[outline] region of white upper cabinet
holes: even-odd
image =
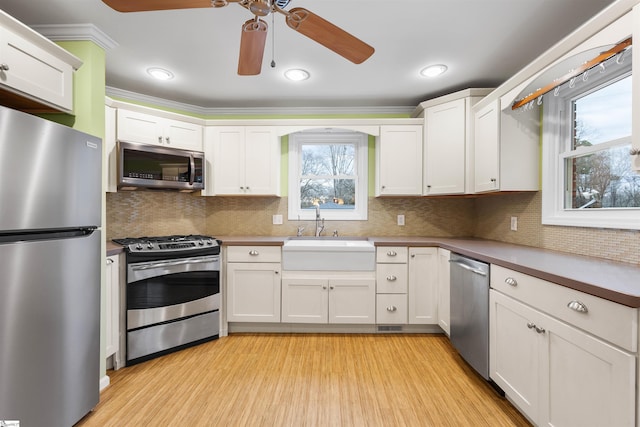
[[[380,129],[380,134],[376,146],[376,196],[395,196],[400,195],[415,196],[422,195],[422,161],[423,127],[419,125],[382,125]]]
[[[437,106],[431,107],[426,110],[424,170],[424,195],[451,194],[460,194],[465,192],[465,148],[466,128],[465,123],[466,111],[464,98]]]
[[[170,147],[188,150],[203,151],[203,126],[185,121],[171,119],[141,112],[122,109],[118,109],[117,116],[117,136],[118,140]]]
[[[475,113],[474,128],[474,170],[475,192],[481,192],[498,191],[500,188],[500,165],[499,161],[500,153],[500,110],[499,101],[498,99]]]
[[[206,195],[269,195],[280,196],[280,166],[281,144],[274,127],[266,126],[210,126],[205,129],[205,152],[209,169],[206,174],[208,180],[214,180],[206,183]]]
[[[80,60],[52,42],[14,19],[0,9],[0,90],[7,91],[3,97],[3,104],[22,110],[32,112],[60,111],[69,113],[73,112],[73,72],[83,64]]]

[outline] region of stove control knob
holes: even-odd
[[[142,244],[141,243],[137,243],[139,244],[136,244],[135,249],[138,250],[142,250],[143,248]]]
[[[204,245],[204,241],[203,240],[199,240],[198,243],[201,247],[202,246]]]
[[[207,245],[212,245],[213,243],[214,242],[210,239],[208,240],[207,241]]]
[[[147,247],[147,249],[151,250],[152,248],[153,250],[154,244],[152,242],[148,242]]]

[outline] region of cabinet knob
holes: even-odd
[[[9,71],[9,69],[10,69],[8,65],[4,63],[0,64],[0,71]]]
[[[537,326],[534,326],[535,331],[540,334],[543,334],[547,331],[543,328],[541,328]]]
[[[390,312],[394,312],[397,311],[397,307],[395,306],[389,306],[385,309]]]
[[[511,286],[516,287],[518,283],[517,282],[514,278],[510,277],[509,277],[505,279],[505,283],[506,283]]]
[[[328,289],[333,290],[334,288],[334,286],[332,285],[328,287],[330,288]]]
[[[108,265],[110,265],[114,263],[113,259],[107,258],[106,263]]]
[[[531,322],[528,322],[527,325],[528,328],[531,329],[535,328],[535,324]]]
[[[274,271],[274,274],[278,275],[279,273],[279,271]]]
[[[159,136],[158,139],[158,143],[161,144],[162,144],[163,140],[162,142],[162,136]]]
[[[250,250],[249,253],[249,255],[254,256],[258,256],[259,254],[260,253],[256,250]]]
[[[578,312],[583,313],[588,313],[588,309],[586,305],[579,301],[575,300],[571,301],[567,304],[567,307]]]
[[[323,290],[326,290],[327,288],[326,284],[325,286],[324,284],[322,287]]]
[[[166,137],[165,140],[167,144],[170,144],[170,137]]]
[[[392,282],[397,280],[397,277],[395,275],[391,275],[386,277],[387,281],[388,281]]]
[[[387,254],[387,256],[393,257],[398,255],[397,254],[395,251],[388,251]]]

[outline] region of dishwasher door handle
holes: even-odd
[[[469,266],[465,264],[455,260],[449,260],[449,262],[457,265],[469,271],[482,276],[487,276],[487,273],[483,271]]]

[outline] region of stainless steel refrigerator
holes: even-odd
[[[0,107],[0,420],[18,420],[23,427],[70,427],[94,407],[99,399],[100,298],[101,256],[100,230],[101,208],[101,142],[98,138],[28,114]]]

